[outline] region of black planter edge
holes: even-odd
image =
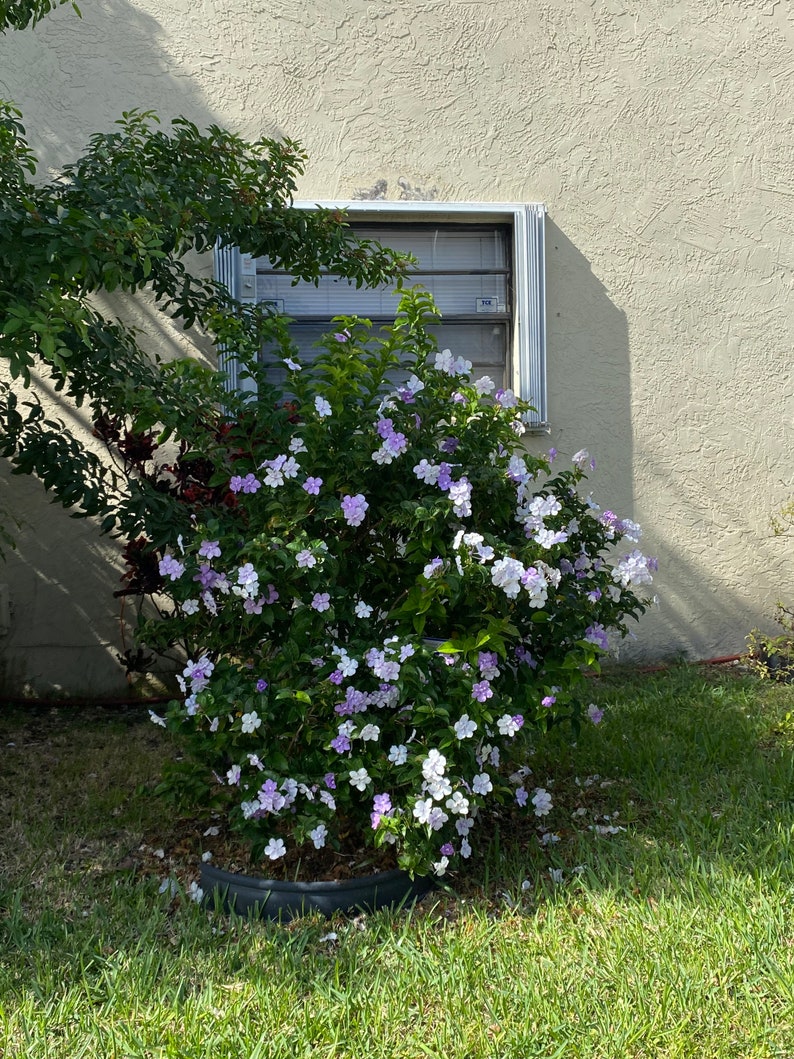
[[[335,912],[375,911],[385,908],[397,908],[414,903],[434,888],[434,881],[427,877],[412,878],[400,869],[342,881],[288,882],[227,872],[205,863],[200,871],[204,905],[224,912],[286,922],[300,915],[317,911],[329,918]]]

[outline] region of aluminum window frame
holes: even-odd
[[[541,203],[515,203],[355,200],[297,200],[293,205],[300,209],[330,208],[344,211],[347,220],[353,224],[384,225],[429,223],[507,225],[512,229],[512,331],[507,370],[513,390],[532,403],[536,410],[528,424],[531,433],[549,433],[547,393],[545,283],[545,205]],[[234,296],[243,303],[256,303],[256,261],[229,247],[216,249],[216,278],[225,284]],[[236,387],[234,364],[221,353],[220,363],[230,376],[230,386]]]

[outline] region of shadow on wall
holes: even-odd
[[[6,460],[0,461],[1,514],[17,543],[17,550],[6,549],[6,559],[0,566],[0,580],[10,602],[10,627],[0,630],[0,691],[10,695],[34,694],[123,695],[129,691],[124,670],[116,658],[132,645],[130,616],[113,594],[119,587],[119,543],[101,537],[93,521],[72,519],[67,511],[50,504],[40,484],[11,474]],[[124,0],[82,4],[83,19],[64,7],[32,30],[0,36],[0,96],[13,100],[22,111],[28,137],[41,162],[39,176],[47,180],[63,165],[79,157],[92,133],[109,131],[124,109],[154,110],[164,119],[183,114],[202,128],[218,120],[194,81],[167,49],[164,33],[156,20]],[[184,336],[169,320],[141,301],[123,315],[144,333],[143,344],[167,356],[185,354]],[[46,385],[50,412],[90,439],[91,426],[82,411],[62,403]],[[262,134],[276,136],[279,130],[262,128]],[[116,307],[112,300],[104,300],[103,309]]]
[[[768,534],[762,539],[751,539],[748,530],[739,558],[732,549],[731,581],[720,571],[718,549],[703,547],[703,563],[695,564],[686,558],[694,552],[681,520],[669,517],[680,505],[680,495],[674,498],[672,492],[686,487],[699,533],[706,540],[715,533],[727,533],[735,521],[735,512],[718,512],[707,481],[682,483],[646,453],[635,452],[632,416],[632,371],[626,315],[616,307],[585,257],[552,217],[546,223],[546,298],[549,408],[551,437],[531,442],[534,452],[555,446],[564,460],[583,447],[596,457],[598,466],[590,478],[595,502],[643,523],[642,549],[660,560],[654,587],[661,601],[644,616],[621,647],[621,659],[628,661],[687,655],[691,659],[742,652],[747,633],[754,626],[773,631],[773,597],[766,612],[742,596],[740,583],[775,582],[774,571],[784,569],[786,543]],[[642,480],[649,497],[662,498],[653,505],[637,491]]]
[[[78,158],[92,133],[110,131],[123,110],[153,110],[164,122],[180,114],[202,127],[219,120],[209,100],[222,97],[235,75],[218,57],[217,31],[213,36],[211,21],[214,13],[200,5],[184,5],[184,18],[199,23],[198,38],[209,40],[206,57],[191,53],[184,64],[178,52],[187,45],[169,38],[157,20],[126,0],[94,0],[81,6],[82,18],[78,18],[68,5],[52,13],[34,29],[0,36],[0,96],[14,101],[22,110],[30,142],[42,162],[41,176]],[[257,109],[257,135],[279,137],[283,134]]]

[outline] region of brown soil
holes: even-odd
[[[146,873],[162,875],[171,870],[181,877],[195,876],[203,854],[212,853],[211,863],[221,870],[283,881],[306,881],[341,880],[392,870],[398,866],[392,848],[376,849],[365,847],[351,836],[342,841],[338,851],[330,848],[317,850],[309,843],[298,849],[287,842],[288,853],[276,862],[265,858],[257,862],[251,860],[249,845],[226,826],[222,817],[211,814],[204,817],[188,817],[177,820],[168,829],[147,834],[140,848],[131,854],[131,865]]]

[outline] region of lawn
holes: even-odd
[[[284,927],[209,914],[186,896],[202,848],[189,840],[182,819],[153,793],[169,743],[143,709],[0,709],[0,1056],[10,1057],[178,1057],[224,1059],[309,1056],[360,1059],[524,1059],[528,1057],[794,1057],[794,687],[763,683],[738,671],[681,667],[653,675],[617,674],[593,681],[592,698],[606,708],[603,725],[584,729],[574,747],[554,735],[540,745],[531,762],[536,783],[550,789],[555,800],[546,835],[506,814],[489,822],[490,846],[470,870],[411,911],[326,920],[306,918]]]

